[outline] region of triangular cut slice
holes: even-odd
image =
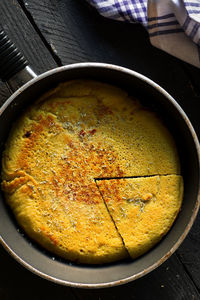
[[[165,176],[160,176],[144,177],[125,179],[113,179],[96,181],[98,187],[116,227],[118,230],[131,257],[135,258],[143,254],[155,245],[170,229],[180,209],[183,195],[183,181],[181,176],[175,175],[167,175]]]

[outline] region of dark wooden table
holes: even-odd
[[[99,16],[84,0],[0,0],[0,23],[10,37],[23,52],[32,67],[38,74],[55,67],[77,62],[94,61],[111,63],[121,65],[142,73],[155,81],[168,91],[178,102],[188,115],[200,137],[200,70],[185,63],[151,46],[149,42],[148,35],[141,25],[127,24],[109,20]],[[11,258],[0,245],[0,300],[26,299],[30,300],[47,299],[99,299],[139,299],[143,300],[166,299],[175,300],[184,299],[200,299],[200,215],[199,215],[190,233],[176,253],[161,266],[157,269],[144,277],[126,285],[107,289],[90,290],[76,289],[57,285],[33,274],[25,269]],[[10,93],[5,83],[0,81],[0,105],[9,97]]]

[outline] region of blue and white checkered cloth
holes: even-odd
[[[98,10],[100,14],[106,17],[121,21],[143,24],[148,31],[151,43],[155,46],[195,66],[200,67],[200,0],[86,0]]]

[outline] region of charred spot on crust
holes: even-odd
[[[31,131],[27,131],[24,135],[24,137],[29,138],[31,135]]]
[[[79,136],[84,137],[86,133],[84,130],[82,130],[79,132]]]
[[[94,135],[96,133],[96,129],[92,129],[94,130],[90,130],[89,133],[89,134]]]

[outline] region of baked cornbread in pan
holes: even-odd
[[[118,206],[116,199],[116,187],[119,183],[119,195],[123,196],[127,191],[120,182],[122,177],[141,177],[123,180],[144,182],[141,193],[156,195],[148,202],[154,207],[158,206],[157,210],[158,220],[165,217],[170,220],[157,234],[156,242],[170,228],[181,205],[183,185],[180,175],[180,165],[175,144],[171,135],[156,115],[145,108],[136,100],[131,97],[124,91],[118,88],[107,84],[89,80],[75,80],[61,84],[55,89],[45,94],[21,116],[13,126],[6,144],[2,162],[2,186],[7,202],[11,207],[18,222],[28,235],[48,250],[65,258],[81,263],[106,263],[124,258],[130,255],[135,257],[147,251],[155,243],[150,241],[135,250],[129,245],[112,212],[113,207],[109,206],[108,195]],[[128,227],[138,222],[132,214],[130,220],[124,223]],[[111,182],[108,178],[115,178],[113,191],[106,188]],[[152,190],[145,190],[148,181],[153,180]],[[149,224],[148,231],[155,230],[156,217],[154,222]],[[160,181],[160,192],[156,191],[158,177]],[[170,209],[161,203],[161,197]],[[130,239],[134,237],[132,226]],[[141,214],[145,215],[147,205],[144,210]]]

